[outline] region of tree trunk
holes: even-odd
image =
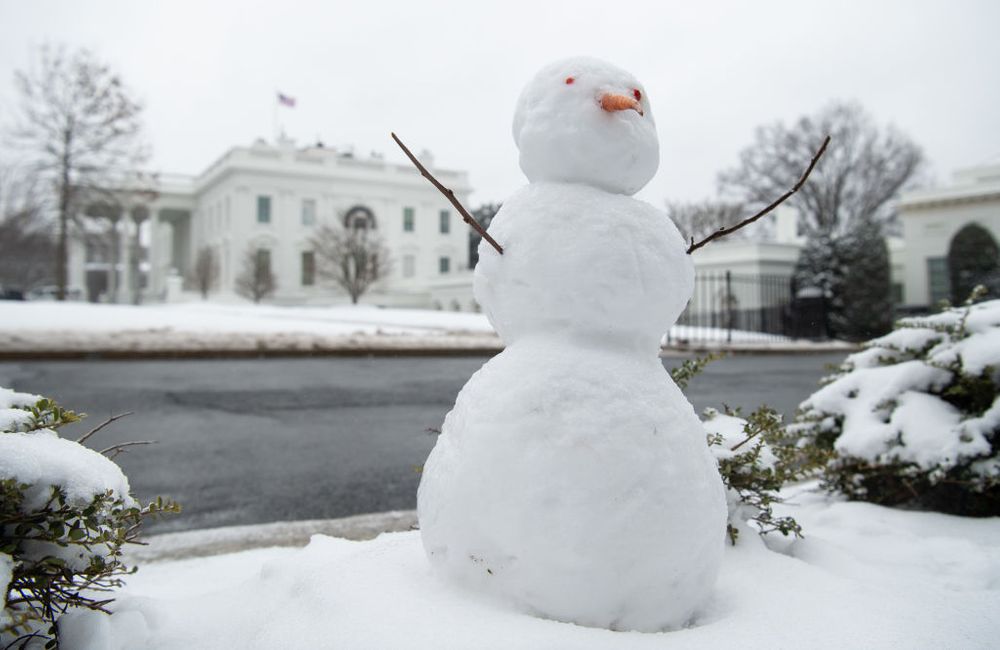
[[[59,232],[56,255],[56,268],[57,300],[62,301],[66,299],[68,279],[68,223],[71,188],[70,183],[70,171],[72,162],[70,156],[70,147],[72,140],[72,131],[69,127],[63,131],[63,148],[60,159],[61,167],[60,171],[59,204]]]
[[[68,236],[69,182],[69,172],[68,167],[64,166],[62,171],[61,180],[59,208],[59,230],[56,253],[56,268],[57,300],[62,301],[66,299],[68,275]]]

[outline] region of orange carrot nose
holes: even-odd
[[[640,103],[632,97],[619,94],[607,93],[601,96],[600,101],[601,107],[606,111],[611,112],[632,109],[642,115],[644,114]]]

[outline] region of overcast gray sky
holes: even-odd
[[[279,113],[286,132],[303,144],[319,139],[332,146],[352,144],[360,155],[374,150],[403,161],[387,134],[394,129],[412,148],[433,150],[438,166],[466,169],[476,190],[471,203],[500,200],[523,183],[510,133],[513,105],[522,86],[540,66],[555,59],[580,53],[605,58],[630,71],[644,82],[659,127],[661,170],[640,197],[660,206],[665,198],[691,200],[715,195],[715,173],[735,163],[738,150],[751,143],[755,125],[812,113],[832,99],[859,100],[880,124],[895,123],[925,149],[933,176],[945,181],[953,170],[1000,157],[1000,1],[861,1],[651,2],[440,1],[262,2],[239,1],[187,2],[0,0],[0,121],[6,122],[17,101],[12,82],[13,71],[28,65],[33,47],[46,42],[89,47],[114,66],[146,105],[145,119],[156,171],[199,173],[229,147],[271,135],[276,90],[297,98],[298,106]]]

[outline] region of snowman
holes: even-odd
[[[723,486],[696,413],[664,369],[658,355],[661,337],[677,318],[693,292],[693,266],[679,232],[664,213],[630,197],[652,178],[660,161],[655,126],[644,89],[630,74],[597,59],[574,58],[547,66],[527,85],[518,102],[512,131],[529,184],[507,199],[488,230],[504,246],[502,255],[483,242],[474,279],[474,294],[507,348],[483,366],[461,390],[426,463],[417,496],[422,543],[432,566],[449,580],[492,595],[534,615],[582,625],[621,630],[657,631],[688,625],[711,593],[723,551],[726,515]]]

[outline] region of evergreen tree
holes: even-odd
[[[825,299],[827,312],[827,335],[836,336],[830,327],[831,313],[842,309],[841,290],[844,280],[844,264],[841,258],[841,250],[833,236],[828,232],[819,232],[809,238],[799,255],[794,272],[794,283],[797,292],[810,288],[819,289]]]
[[[988,231],[975,223],[964,226],[952,239],[948,253],[948,264],[952,304],[961,304],[977,285],[983,284],[990,297],[1000,297],[1000,253],[997,243]]]
[[[486,203],[471,211],[473,217],[484,229],[488,229],[493,219],[501,207],[502,203]],[[469,268],[474,269],[479,260],[478,251],[479,244],[482,240],[482,236],[472,230],[469,237]]]
[[[889,252],[881,227],[872,220],[860,218],[839,242],[840,256],[844,265],[844,272],[839,299],[839,309],[831,314],[831,327],[838,337],[853,341],[867,340],[888,333],[893,327]]]
[[[868,339],[889,332],[892,324],[892,308],[888,249],[880,225],[869,219],[858,219],[844,236],[836,237],[828,232],[820,232],[810,238],[800,254],[795,271],[796,288],[816,287],[821,290],[826,300],[829,333],[832,337],[855,341]]]

